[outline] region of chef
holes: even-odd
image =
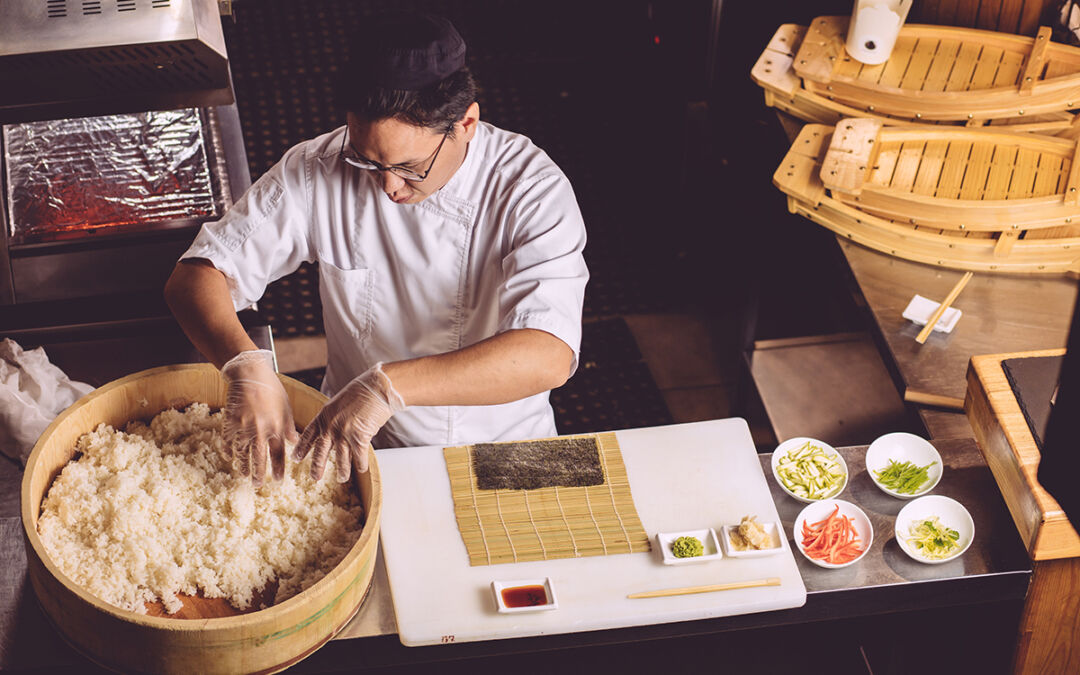
[[[238,321],[236,311],[257,301],[271,282],[294,272],[302,262],[317,262],[329,359],[322,390],[332,398],[300,436],[293,459],[312,453],[311,476],[320,479],[332,450],[336,480],[347,481],[352,467],[366,472],[368,446],[393,447],[539,438],[557,434],[548,391],[562,385],[577,368],[584,289],[589,276],[582,256],[586,232],[571,185],[561,170],[527,138],[481,121],[475,83],[465,63],[465,43],[449,21],[436,16],[399,13],[374,19],[354,34],[350,57],[337,87],[338,104],[347,111],[345,126],[294,146],[241,197],[220,221],[205,224],[167,282],[165,297],[185,333],[227,380],[225,442],[257,486],[263,483],[269,465],[276,480],[284,476],[285,443],[298,441],[292,413],[269,351],[257,349]]]

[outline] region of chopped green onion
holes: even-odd
[[[903,494],[915,494],[928,480],[928,469],[937,462],[920,467],[909,461],[900,462],[890,459],[885,469],[873,471],[879,483],[890,490]]]

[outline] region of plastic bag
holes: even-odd
[[[1080,2],[1076,0],[1063,0],[1058,7],[1056,23],[1052,26],[1054,41],[1076,46],[1080,44]]]
[[[4,339],[0,344],[0,451],[24,466],[34,445],[42,433],[58,414],[94,388],[84,383],[71,381],[62,370],[50,363],[42,347],[24,352],[19,344],[10,339]]]

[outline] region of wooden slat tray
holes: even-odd
[[[859,243],[899,257],[935,265],[990,272],[1074,274],[1080,272],[1080,207],[1077,203],[1080,163],[1075,161],[1077,142],[1028,134],[1004,134],[988,129],[938,128],[917,130],[884,126],[875,119],[842,120],[836,127],[809,124],[801,131],[774,176],[774,183],[789,196],[789,209]]]
[[[1020,534],[1033,560],[1047,560],[1080,556],[1080,537],[1058,504],[1037,481],[1038,466],[1041,456],[1023,414],[1001,366],[1003,360],[1021,357],[1056,356],[1065,354],[1064,348],[972,357],[967,374],[968,387],[965,409],[979,446],[996,480]]]
[[[807,89],[852,105],[872,105],[883,114],[937,120],[990,119],[1070,110],[1080,102],[1080,48],[1051,42],[1049,27],[1042,27],[1035,37],[958,27],[911,24],[902,28],[889,60],[872,67],[846,57],[843,45],[849,17],[819,17],[812,22],[795,57],[794,67]]]
[[[1080,49],[1052,43],[1047,34],[1045,55],[1055,57],[1020,91],[1027,75],[1017,71],[1016,59],[1025,64],[1035,39],[981,30],[911,25],[903,28],[892,56],[884,65],[867,66],[848,56],[842,47],[848,17],[820,17],[808,28],[794,24],[781,25],[751,71],[752,78],[764,89],[766,103],[809,122],[834,124],[843,117],[873,117],[888,125],[999,126],[1015,132],[1028,132],[1072,137],[1080,134],[1080,117],[1072,111],[1080,106],[1080,73]]]

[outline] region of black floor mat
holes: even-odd
[[[258,303],[259,314],[271,325],[275,338],[287,338],[303,336],[322,335],[324,331],[318,285],[318,269],[316,265],[305,263],[294,273],[274,283]]]
[[[551,392],[551,402],[555,412],[557,429],[560,434],[586,433],[611,430],[672,424],[672,418],[645,362],[638,361],[602,367],[590,367],[586,362],[567,384]]]
[[[477,0],[467,3],[451,0],[395,2],[395,8],[433,11],[449,16],[469,43],[469,63],[478,80],[481,117],[503,128],[525,134],[552,157],[572,180],[590,234],[586,255],[592,278],[586,293],[585,316],[670,311],[682,296],[676,281],[653,275],[664,252],[662,232],[652,232],[650,203],[660,199],[658,189],[650,189],[652,180],[640,167],[639,151],[625,140],[639,134],[639,118],[650,115],[634,89],[622,87],[610,68],[632,68],[646,58],[652,43],[638,38],[648,30],[632,28],[647,16],[638,4],[607,0],[582,5],[568,0],[538,6],[495,0]],[[262,0],[235,4],[236,22],[226,22],[226,40],[252,177],[256,178],[272,166],[289,147],[343,124],[343,113],[333,108],[331,78],[343,64],[348,26],[385,7],[384,3],[355,0]],[[323,334],[317,294],[298,297],[298,288],[311,271],[303,269],[270,285],[260,305],[278,336]],[[621,105],[633,105],[634,114],[612,114]],[[569,10],[575,20],[563,20]]]
[[[673,420],[627,325],[620,317],[584,323],[580,360],[577,372],[564,386],[552,391],[551,402],[555,412],[557,428],[560,434],[580,433],[671,424]]]
[[[584,325],[580,364],[576,373],[567,384],[551,392],[551,401],[555,414],[557,429],[560,435],[672,424],[673,420],[629,329],[621,318],[588,322]],[[318,390],[325,372],[325,367],[292,372],[287,374]]]
[[[285,374],[317,390],[321,388],[322,381],[325,375],[326,367],[313,368],[290,372]]]

